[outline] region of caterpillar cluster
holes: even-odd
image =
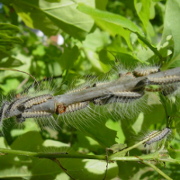
[[[146,91],[151,92],[161,91],[165,96],[171,94],[169,86],[172,86],[173,88],[172,94],[176,89],[174,83],[180,82],[180,77],[176,75],[171,76],[167,75],[163,77],[148,77],[148,75],[159,73],[160,71],[159,67],[149,67],[147,68],[137,68],[131,72],[128,71],[118,72],[119,79],[119,83],[127,82],[130,80],[134,80],[139,77],[147,76],[147,81],[142,88],[137,89],[133,90],[123,90],[115,89],[111,90],[104,96],[91,99],[86,101],[78,102],[66,105],[62,103],[56,104],[54,97],[52,93],[34,96],[28,94],[17,97],[10,102],[6,101],[2,104],[0,115],[0,123],[5,119],[15,116],[17,123],[22,123],[28,118],[35,118],[43,120],[43,118],[49,118],[57,123],[54,117],[54,113],[58,115],[58,119],[62,119],[69,124],[74,124],[75,127],[77,123],[79,123],[78,119],[81,119],[82,124],[90,124],[86,121],[87,117],[96,119],[95,115],[99,114],[95,109],[101,108],[105,108],[105,111],[110,113],[110,114],[114,113],[120,115],[121,119],[127,116],[131,117],[142,110],[146,103],[145,96],[144,96]],[[113,82],[106,79],[101,81],[95,82],[87,83],[79,88],[64,93],[70,96],[76,92],[80,92],[86,90],[90,88],[100,88]],[[55,102],[53,108],[45,108],[50,99]],[[157,85],[160,86],[155,88],[150,88],[151,85]],[[23,112],[17,115],[14,113],[18,110]]]

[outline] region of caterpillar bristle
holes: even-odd
[[[6,111],[6,117],[10,117],[15,109],[30,97],[26,96],[28,97],[22,96],[20,97],[19,98],[14,100],[8,107]]]

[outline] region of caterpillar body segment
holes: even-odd
[[[159,77],[160,78],[152,77],[148,77],[149,83],[149,84],[160,85],[164,85],[174,83],[180,82],[180,76],[174,75],[171,76],[170,74],[169,76]]]
[[[124,91],[120,92],[122,91],[115,91],[117,92],[112,92],[113,96],[120,97],[124,98],[122,97],[129,98],[138,98],[142,97],[143,94],[138,92]]]
[[[158,67],[147,67],[143,68],[136,68],[133,72],[133,74],[137,77],[146,76],[150,74],[154,74],[155,73],[160,72],[160,68]]]
[[[171,129],[167,127],[162,130],[160,131],[154,131],[144,138],[145,139],[149,139],[144,143],[145,147],[147,145],[151,145],[151,144],[159,141],[165,138],[171,133]]]
[[[78,110],[86,108],[89,104],[91,102],[87,101],[85,102],[81,102],[69,105],[66,107],[65,113],[70,113],[71,112],[78,111]]]
[[[142,92],[138,92],[124,91],[116,91],[114,92],[110,92],[112,93],[108,96],[107,96],[100,98],[94,99],[93,102],[95,105],[104,105],[110,103],[114,103],[118,102],[121,103],[125,103],[133,101],[140,98],[144,95],[144,94],[143,90]]]
[[[10,103],[7,101],[5,101],[2,106],[1,108],[0,115],[0,127],[1,125],[1,124],[6,115],[5,115]]]
[[[90,88],[90,86],[88,84],[87,86],[81,87],[81,88],[68,91],[66,94],[70,94],[75,92],[79,92],[86,89]]]
[[[21,107],[24,107],[22,108],[26,109],[30,108],[34,105],[40,104],[45,102],[49,99],[52,99],[53,97],[53,96],[49,94],[44,94],[46,95],[42,95],[35,97],[29,99],[24,102]]]
[[[98,82],[94,84],[93,83],[93,87],[98,87],[109,83],[111,82]]]
[[[128,92],[114,92],[112,98],[108,101],[112,103],[114,102],[125,103],[131,103],[131,102],[141,98],[144,94],[144,92],[130,92],[126,91]]]
[[[21,117],[24,118],[32,118],[45,117],[49,117],[53,114],[43,111],[36,111],[32,112],[25,112],[21,114]]]

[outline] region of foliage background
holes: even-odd
[[[129,69],[140,63],[157,63],[162,65],[161,69],[165,70],[170,68],[179,66],[180,47],[179,46],[180,38],[179,34],[180,24],[180,0],[174,0],[163,1],[157,0],[128,0],[124,1],[110,0],[37,0],[1,0],[0,7],[0,22],[13,24],[19,28],[19,32],[9,33],[11,37],[20,37],[23,41],[15,39],[0,48],[0,67],[13,68],[27,72],[34,76],[37,80],[41,80],[46,77],[59,76],[52,82],[56,84],[56,94],[61,94],[67,90],[77,78],[76,85],[87,80],[86,75],[94,77],[98,77],[110,71],[116,63],[115,59],[117,59]],[[152,130],[157,129],[162,129],[166,123],[166,117],[163,105],[160,103],[158,94],[153,93],[148,96],[149,100],[146,108],[151,107],[151,111],[145,111],[141,112],[134,117],[123,120],[118,116],[105,117],[96,121],[89,119],[88,122],[94,121],[92,124],[79,126],[79,130],[60,122],[61,130],[56,130],[49,128],[44,128],[42,132],[38,125],[32,119],[28,120],[24,123],[24,128],[18,129],[13,123],[7,122],[5,137],[0,137],[0,147],[37,152],[66,150],[71,153],[98,154],[105,154],[105,148],[118,143],[126,144],[129,146],[135,143],[134,137],[138,135],[142,130],[148,129]],[[10,155],[6,156],[0,156],[0,178],[22,179],[70,179],[60,168],[57,164],[48,159],[30,158],[21,156]],[[106,179],[161,179],[161,176],[146,165],[135,162],[115,162],[109,164],[108,171]],[[106,167],[106,162],[94,160],[61,159],[62,164],[75,179],[103,179]],[[2,101],[21,92],[34,81],[26,75],[11,71],[0,71],[0,91],[3,96]],[[165,168],[161,163],[156,163],[157,166],[173,179],[178,179],[180,173],[178,164],[167,163]],[[178,114],[179,108],[179,104],[172,104],[168,109],[170,115]],[[176,137],[171,143],[174,148],[179,149],[178,122],[175,130],[177,130]],[[142,154],[142,146],[138,149],[135,149],[130,152],[130,156]],[[57,33],[63,41],[59,45],[57,42]],[[172,157],[178,160],[179,154],[172,152]],[[0,32],[8,34],[8,30]],[[101,111],[102,115],[105,113]]]

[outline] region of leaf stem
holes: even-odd
[[[134,32],[142,42],[144,42],[154,53],[154,54],[158,56],[160,61],[161,61],[162,64],[163,62],[163,58],[157,49],[158,48],[153,47],[146,38],[142,37],[142,36],[135,32]]]

